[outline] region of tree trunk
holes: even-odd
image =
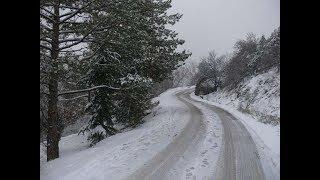
[[[58,108],[57,104],[58,100],[58,84],[56,79],[54,79],[54,75],[52,74],[50,78],[49,89],[49,94],[48,115],[48,124],[47,145],[47,161],[52,160],[59,157],[59,147],[58,145],[60,137],[59,126]]]
[[[52,23],[53,27],[52,38],[51,63],[51,71],[49,75],[50,76],[49,83],[49,89],[48,120],[48,124],[47,145],[47,161],[55,159],[59,157],[59,142],[61,134],[61,123],[59,122],[58,107],[58,82],[57,65],[59,54],[59,0],[56,0],[54,7],[54,22]]]
[[[111,127],[109,127],[105,125],[102,123],[100,123],[100,124],[106,132],[108,135],[115,135],[117,131],[117,130]]]
[[[195,91],[195,95],[201,95],[201,93],[203,90],[202,85],[201,87],[202,82],[203,82],[207,79],[204,78],[202,78],[199,80],[198,81],[196,84]]]

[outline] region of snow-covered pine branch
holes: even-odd
[[[86,94],[85,95],[81,95],[76,97],[65,99],[58,99],[61,101],[67,101],[74,100],[85,97],[86,97],[90,96]]]
[[[41,30],[41,28],[51,32],[53,29],[49,27],[43,23],[41,23],[40,28]]]
[[[40,52],[40,56],[41,55],[47,58],[52,59],[52,57],[50,55]]]
[[[60,18],[66,16],[68,17],[66,17],[59,22],[61,23],[65,23],[65,22],[73,17],[74,17],[78,14],[82,12],[81,11],[93,3],[93,1],[88,2],[86,5],[85,5],[79,8],[75,11],[70,13],[62,14],[64,15],[59,16]]]
[[[44,95],[49,96],[49,93],[43,92],[39,92]]]
[[[67,34],[80,33],[78,31],[72,30],[65,30],[63,31],[58,32],[61,34]]]
[[[74,42],[84,41],[83,40],[83,38],[72,38],[68,39],[63,39],[59,40],[59,43]]]
[[[82,48],[69,50],[62,50],[59,52],[63,53],[67,53],[74,52],[72,53],[77,52],[82,52],[86,49],[83,47]]]
[[[51,22],[55,22],[53,21],[55,20],[50,17],[42,13],[40,13],[40,17],[41,17]]]
[[[40,44],[40,47],[46,49],[50,51],[53,50],[51,48],[42,44]]]
[[[76,10],[81,9],[79,7],[75,7],[66,5],[60,5],[59,8],[65,9],[69,9]]]
[[[52,12],[44,7],[40,7],[40,9],[46,12],[52,16],[54,16],[53,12]]]
[[[85,41],[87,37],[97,29],[101,23],[99,23],[96,25],[86,34],[76,42],[73,43],[59,48],[59,52],[61,50],[70,48],[81,43]]]
[[[43,41],[48,43],[52,43],[51,39],[47,38],[40,38],[40,41]]]
[[[74,11],[70,11],[70,12],[60,15],[59,18],[60,18],[70,15],[74,13]]]
[[[63,92],[58,94],[58,96],[65,95],[80,93],[92,91],[100,88],[107,88],[113,90],[117,90],[128,89],[126,88],[118,88],[106,85],[98,85],[100,86],[95,86],[90,88],[78,90]]]

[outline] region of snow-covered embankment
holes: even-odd
[[[266,73],[246,79],[236,88],[230,91],[221,89],[216,92],[200,97],[193,94],[190,96],[196,100],[208,103],[221,108],[227,111],[242,122],[250,133],[255,142],[261,159],[262,165],[267,176],[274,176],[266,179],[279,179],[280,161],[280,75],[276,69],[272,69]]]
[[[160,101],[160,104],[152,110],[151,114],[145,118],[145,123],[138,128],[112,136],[100,142],[92,148],[88,148],[88,144],[86,141],[86,135],[71,135],[62,138],[60,142],[60,158],[48,162],[42,161],[46,158],[44,151],[40,155],[42,159],[40,174],[42,179],[76,179],[80,180],[89,179],[124,179],[128,178],[137,171],[145,166],[158,154],[167,148],[182,131],[184,131],[190,120],[190,110],[185,104],[176,98],[175,93],[188,88],[177,88],[165,92],[153,100]],[[42,146],[40,150],[44,150]]]

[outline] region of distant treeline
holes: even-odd
[[[210,52],[208,56],[202,59],[198,67],[198,71],[192,78],[190,84],[197,84],[197,87],[202,87],[208,91],[214,91],[217,87],[231,89],[235,88],[244,78],[254,75],[260,74],[269,70],[275,67],[280,71],[280,26],[271,34],[269,38],[265,38],[265,36],[258,37],[250,32],[245,39],[237,41],[234,46],[234,50],[231,55],[227,55],[217,56],[214,51]]]

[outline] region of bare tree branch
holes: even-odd
[[[73,38],[71,39],[72,38],[68,39],[59,40],[59,43],[72,42],[78,41],[76,42],[80,41],[84,41],[83,38]],[[86,41],[87,41],[87,40],[86,39]]]
[[[85,42],[85,38],[89,36],[91,33],[89,33],[87,34],[80,39],[78,41],[68,45],[64,46],[58,49],[61,50],[66,49],[74,46],[79,44],[83,42]]]
[[[51,7],[55,5],[52,3],[47,2],[45,3],[40,1],[40,6],[41,8],[51,6]]]
[[[80,48],[80,49],[66,50],[62,50],[59,52],[63,53],[76,52],[82,51],[86,48]]]
[[[53,30],[44,24],[42,23],[41,22],[40,28],[47,29],[45,30],[51,31]]]
[[[67,17],[61,20],[60,23],[61,24],[66,23],[66,21],[70,19],[80,13],[81,9],[78,10]]]
[[[70,15],[74,13],[74,11],[73,11],[66,13],[59,16],[59,18],[60,18]],[[78,10],[79,10],[79,9],[78,8]]]
[[[82,10],[90,5],[93,1],[88,2],[86,5],[85,5],[80,8],[79,8],[75,11],[70,14],[71,15],[65,15],[69,13],[67,13],[65,14],[60,16],[60,18],[66,16],[68,17],[66,17],[60,21],[61,24],[66,22],[68,20],[80,13],[81,13]]]
[[[54,20],[50,17],[42,13],[40,13],[40,17],[41,17],[51,22],[54,22]]]
[[[121,90],[121,88],[118,88],[110,86],[104,85],[99,85],[101,86],[97,86],[85,89],[79,90],[70,91],[59,93],[58,96],[72,94],[87,92],[102,88],[107,88],[113,90]]]
[[[93,54],[82,58],[80,61],[82,61],[90,59],[95,55],[98,53],[97,52],[93,53]]]
[[[80,31],[72,30],[64,30],[66,31],[61,31],[58,33],[63,34],[67,34],[78,33],[82,33]],[[112,27],[113,26],[106,26],[108,27],[103,27],[96,29],[95,28],[95,32],[100,32],[101,30],[101,32]]]
[[[42,55],[50,59],[52,58],[50,55],[40,52],[40,55]]]
[[[48,38],[40,38],[40,41],[43,41],[51,44],[53,42]]]
[[[49,47],[42,44],[40,44],[40,47],[46,49],[50,51],[51,51],[53,50]]]
[[[44,7],[40,7],[40,9],[41,9],[53,16],[55,16],[55,14]]]
[[[85,41],[85,40],[90,34],[96,30],[101,23],[99,23],[95,26],[85,35],[78,41],[69,45],[67,45],[63,47],[59,48],[59,50],[61,50],[69,48],[79,44]],[[92,42],[91,40],[90,42]]]
[[[89,59],[96,55],[99,51],[100,49],[101,51],[101,49],[105,43],[101,44],[103,45],[99,45],[99,47],[95,52],[88,56],[82,58],[80,61],[88,60]]]
[[[64,5],[60,5],[59,8],[70,9],[76,10],[81,9],[79,7],[75,7]]]
[[[64,30],[66,31],[61,31],[58,33],[63,34],[68,34],[77,33],[81,33],[79,31],[71,30]]]
[[[59,99],[59,101],[67,101],[74,100],[85,97],[89,97],[88,96],[87,94],[79,96],[73,98],[65,99]]]
[[[44,95],[49,96],[49,93],[43,92],[39,92]]]

